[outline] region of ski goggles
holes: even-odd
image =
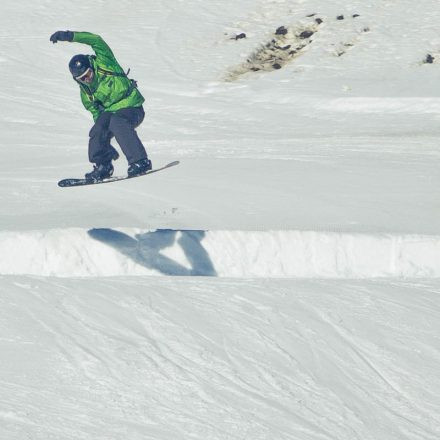
[[[75,77],[76,80],[85,83],[90,83],[93,78],[94,73],[92,68],[90,66],[84,73],[79,76]]]

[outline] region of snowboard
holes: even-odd
[[[160,168],[150,170],[145,173],[134,176],[127,176],[129,175],[122,176],[116,176],[105,179],[98,181],[88,180],[84,178],[69,178],[61,180],[57,183],[59,187],[70,187],[90,185],[94,185],[98,184],[116,182],[118,181],[140,177],[155,173],[177,165],[181,162],[178,161],[173,161],[164,166]]]

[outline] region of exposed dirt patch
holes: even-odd
[[[370,32],[370,30],[367,26],[361,29],[363,30],[358,31],[358,33],[350,39],[345,41],[340,42],[339,44],[335,44],[334,47],[333,54],[338,57],[340,57],[347,53],[350,50],[356,45],[361,38],[362,34]]]
[[[350,14],[346,15],[340,14],[331,18],[320,15],[316,13],[312,13],[306,16],[306,22],[301,22],[291,26],[279,26],[267,40],[248,56],[245,62],[231,68],[225,77],[225,81],[234,81],[251,72],[267,72],[281,69],[288,64],[303,54],[326,24],[333,24],[334,38],[338,33],[334,25],[339,22],[342,27],[352,26],[353,20],[357,20],[360,14]],[[344,32],[345,38],[338,41],[333,38],[327,41],[321,39],[321,43],[328,47],[330,53],[337,57],[341,57],[354,47],[365,34],[370,32],[369,26],[356,26],[357,30],[352,36],[347,38],[347,32]],[[229,38],[235,40],[246,38],[246,34],[242,33]],[[425,63],[435,63],[433,56],[427,55]],[[326,35],[328,40],[329,34],[322,32],[322,36]]]
[[[231,69],[226,78],[227,81],[233,81],[239,78],[240,76],[250,72],[279,70],[294,59],[301,55],[305,48],[313,42],[313,38],[318,31],[320,25],[324,21],[321,19],[315,19],[311,24],[294,27],[281,26],[276,29],[271,39],[262,45],[253,52],[245,62]]]

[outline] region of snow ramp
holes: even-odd
[[[440,236],[368,234],[302,231],[214,231],[192,230],[159,230],[149,231],[123,228],[113,229],[83,229],[73,228],[42,231],[10,232],[0,232],[0,275],[27,275],[69,277],[134,276],[209,276],[239,278],[321,278],[354,279],[388,277],[403,278],[432,278],[440,276]]]

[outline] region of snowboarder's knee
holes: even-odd
[[[108,131],[110,119],[111,119],[111,114],[109,113],[105,113],[105,112],[100,115],[91,129],[89,133],[89,137],[101,136],[104,133]]]
[[[120,131],[118,130],[123,130],[130,126],[130,122],[126,119],[120,116],[115,114],[116,115],[113,115],[110,121],[109,126],[110,131],[114,133]]]

